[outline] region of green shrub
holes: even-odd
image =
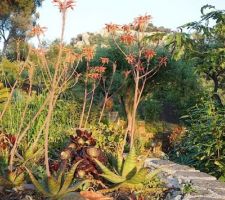
[[[196,106],[190,109],[187,115],[183,117],[188,128],[187,134],[181,139],[181,143],[177,144],[175,148],[171,154],[171,158],[182,163],[192,165],[201,170],[221,178],[223,178],[224,174],[224,169],[220,168],[217,163],[225,163],[224,154],[225,156],[225,123],[224,125],[225,117],[225,109],[216,107],[215,102],[208,100],[202,102],[202,104]]]

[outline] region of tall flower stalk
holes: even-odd
[[[62,19],[62,24],[61,33],[56,62],[54,64],[54,73],[50,72],[50,65],[49,61],[45,55],[46,51],[42,47],[40,36],[42,35],[46,29],[45,27],[41,27],[38,25],[32,28],[30,35],[37,37],[39,44],[37,49],[30,46],[28,55],[26,60],[23,64],[18,76],[20,76],[26,67],[29,69],[29,87],[28,96],[31,97],[33,80],[35,69],[33,63],[31,59],[31,54],[35,55],[38,59],[40,66],[42,76],[45,83],[47,94],[45,99],[38,110],[28,124],[24,127],[25,123],[24,123],[26,114],[28,110],[29,101],[27,100],[25,107],[22,113],[18,132],[10,153],[9,170],[13,171],[14,167],[13,167],[15,156],[21,158],[17,151],[19,145],[40,115],[47,109],[47,114],[41,126],[37,132],[36,138],[33,138],[34,142],[29,145],[28,150],[34,150],[37,145],[42,133],[44,134],[44,150],[46,173],[49,178],[51,174],[49,167],[48,147],[49,141],[49,131],[52,117],[57,100],[60,94],[68,88],[70,80],[77,74],[76,70],[80,60],[81,56],[74,53],[69,53],[64,47],[63,41],[65,29],[66,18],[66,14],[69,8],[74,8],[74,0],[53,0],[53,2],[59,9],[61,13]],[[10,102],[15,88],[18,83],[19,77],[18,79],[12,88],[11,92],[3,110],[0,116],[0,120],[1,120]],[[66,54],[66,62],[63,61]],[[76,79],[75,83],[76,85],[77,81]],[[78,76],[75,77],[78,79]]]
[[[128,25],[121,26],[113,24],[106,24],[106,30],[111,33],[112,38],[117,48],[121,51],[130,67],[129,73],[126,74],[126,76],[130,76],[132,78],[134,85],[132,106],[131,107],[131,117],[128,118],[128,125],[126,134],[130,134],[130,148],[132,148],[134,144],[135,129],[136,121],[137,110],[146,85],[146,82],[158,73],[163,66],[166,66],[167,62],[167,57],[160,57],[157,59],[156,56],[157,56],[155,51],[156,47],[151,44],[146,43],[145,36],[146,38],[146,29],[150,21],[151,17],[152,16],[147,15],[143,16],[140,16],[136,18],[132,24]],[[120,45],[121,43],[126,47],[124,48]],[[156,64],[152,60],[158,60]]]

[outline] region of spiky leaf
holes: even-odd
[[[80,161],[79,161],[73,165],[69,172],[65,175],[65,177],[66,175],[65,180],[63,184],[61,190],[60,188],[60,192],[63,192],[67,190],[71,184],[73,180],[75,171],[77,167],[82,161],[81,159]]]
[[[64,170],[60,170],[57,180],[58,183],[61,187],[62,182],[62,178],[64,173]]]
[[[136,166],[137,160],[137,158],[135,148],[132,148],[129,153],[124,163],[124,165],[122,171],[122,176],[125,177],[131,172],[133,171]]]
[[[9,171],[8,176],[9,181],[13,183],[15,181],[16,177],[16,172],[10,172]]]
[[[123,162],[123,158],[122,154],[119,153],[117,156],[117,170],[120,175],[122,172]]]
[[[109,169],[105,166],[99,161],[96,159],[94,159],[96,163],[102,171],[104,173],[100,175],[109,181],[113,183],[120,183],[126,180],[124,177],[118,176],[118,175],[114,173]]]
[[[42,186],[33,175],[30,170],[29,171],[26,167],[26,169],[32,182],[39,192],[40,192],[47,197],[51,196],[50,193],[47,192],[44,188],[43,186],[42,188]]]
[[[20,173],[18,176],[17,175],[13,184],[17,186],[21,185],[24,181],[25,175],[24,173]]]
[[[79,189],[80,189],[81,186],[87,182],[88,181],[81,181],[75,184],[69,188],[68,188],[67,192],[73,192]]]
[[[127,183],[132,184],[137,184],[141,183],[145,180],[148,175],[148,173],[149,173],[147,168],[141,168],[143,169],[139,169],[141,170],[135,174],[131,179],[127,180]]]
[[[59,191],[61,185],[57,183],[59,182],[52,176],[51,176],[49,177],[48,178],[48,186],[49,192],[53,194],[57,194]]]

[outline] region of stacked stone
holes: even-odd
[[[177,164],[168,160],[163,160],[156,158],[148,158],[145,162],[145,167],[153,169],[161,169],[159,176],[163,182],[165,182],[166,186],[171,189],[172,192],[167,195],[166,200],[225,200],[225,183],[217,180],[216,178],[212,176],[190,167],[183,165]],[[188,184],[191,188],[191,191],[186,193],[181,192],[183,187]]]

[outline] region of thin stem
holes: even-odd
[[[94,81],[93,86],[93,91],[92,92],[90,104],[86,119],[84,126],[86,129],[86,127],[89,117],[93,102],[95,91],[96,87],[96,83]]]

